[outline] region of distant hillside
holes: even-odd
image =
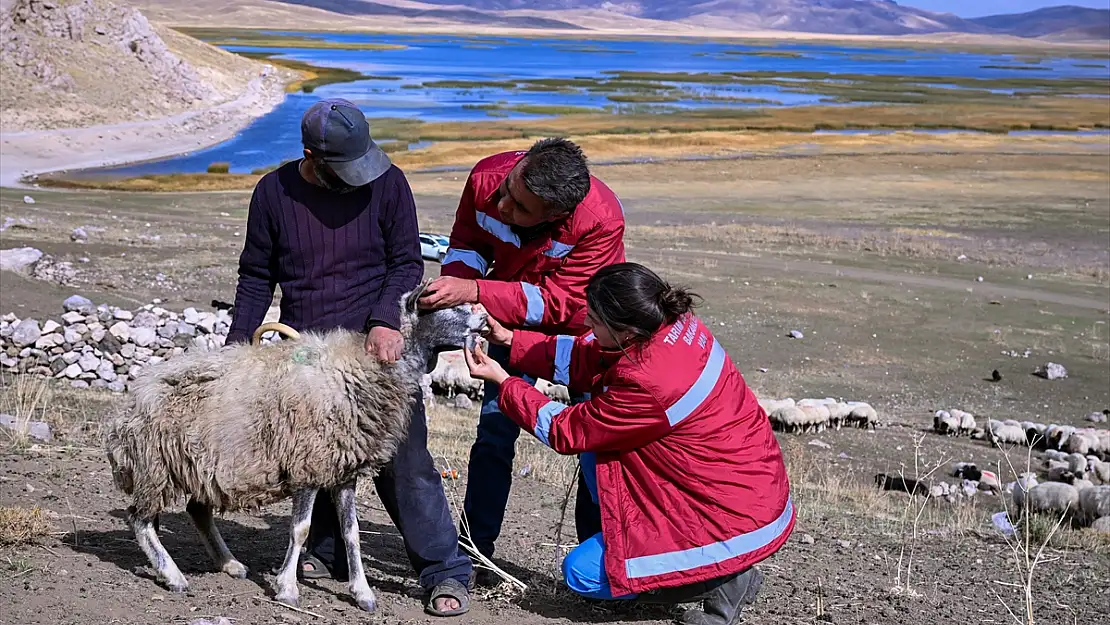
[[[1110,10],[1095,9],[1075,6],[1055,6],[1018,14],[996,15],[969,20],[978,25],[1007,34],[1023,37],[1061,37],[1099,39],[1110,39]]]
[[[147,21],[143,14],[131,7],[106,0],[12,0],[0,4],[0,73],[4,77],[0,94],[0,120],[5,131],[86,126],[153,119],[204,108],[234,100],[256,81],[264,65],[219,49]]]
[[[458,0],[447,2],[424,2],[428,5],[452,5],[452,8],[420,7],[409,6],[416,3],[406,3],[406,5],[395,5],[364,0],[276,0],[277,2],[314,8],[344,15],[396,17],[437,20],[466,24],[495,24],[500,26],[518,28],[581,29],[576,24],[552,18],[524,16],[506,16],[486,11],[460,7],[457,5],[481,5],[484,1]],[[475,6],[476,9],[485,9],[480,6]],[[534,9],[539,7],[526,7]]]
[[[840,34],[872,34],[887,35],[942,32],[987,33],[988,29],[950,14],[940,14],[900,5],[890,0],[618,0],[614,2],[606,0],[421,0],[421,4],[451,8],[420,10],[406,2],[404,6],[361,0],[275,0],[283,3],[307,6],[350,15],[393,15],[411,17],[436,17],[449,20],[476,23],[483,18],[488,22],[491,13],[526,10],[551,14],[552,20],[521,16],[506,17],[497,25],[564,28],[569,24],[547,25],[540,21],[555,22],[561,12],[594,9],[631,17],[671,22],[683,21],[737,30],[772,30]]]
[[[900,4],[892,0],[132,0],[154,19],[169,24],[216,27],[223,26],[332,29],[353,28],[382,28],[408,30],[446,30],[466,32],[468,26],[486,29],[537,29],[664,33],[694,35],[713,33],[772,31],[838,35],[957,35],[968,38],[1001,35],[1058,39],[1110,37],[1107,11],[1059,7],[1020,15],[965,19],[950,13],[937,13]]]

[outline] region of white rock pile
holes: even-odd
[[[64,314],[57,320],[20,319],[12,312],[0,318],[0,369],[8,372],[71,380],[72,386],[79,388],[104,388],[116,392],[124,392],[129,382],[137,377],[145,366],[155,364],[191,349],[212,350],[223,345],[232,320],[227,311],[203,312],[188,307],[180,313],[161,308],[158,300],[135,311],[103,305],[97,306],[87,299],[76,294],[63,302]]]

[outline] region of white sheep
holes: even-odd
[[[147,368],[132,386],[128,405],[105,425],[106,445],[116,487],[133,497],[126,516],[140,547],[171,590],[183,593],[189,584],[159,540],[156,527],[158,514],[182,499],[217,567],[233,577],[245,577],[248,571],[229,551],[213,521],[213,512],[257,509],[293,496],[290,538],[283,565],[275,581],[276,599],[289,605],[298,605],[297,559],[308,532],[316,491],[328,488],[335,502],[350,569],[349,589],[361,609],[373,611],[376,600],[363,572],[354,497],[357,477],[372,473],[390,460],[407,431],[422,376],[437,349],[471,346],[486,325],[486,314],[467,305],[418,315],[416,303],[423,285],[401,298],[404,353],[398,362],[384,365],[364,349],[365,336],[344,330],[299,333],[281,324],[263,324],[254,335],[255,343],[267,329],[277,328],[294,339],[263,347],[238,344],[214,351],[192,351]]]
[[[847,421],[851,415],[853,407],[844,402],[836,402],[827,405],[830,412],[829,421],[830,427],[839,430]]]
[[[1088,473],[1092,480],[1098,483],[1110,485],[1110,462],[1102,461],[1092,456],[1087,458],[1088,464]]]
[[[852,401],[847,403],[852,409],[847,419],[847,423],[856,427],[867,429],[874,429],[878,424],[878,417],[877,412],[869,403]]]
[[[768,415],[774,430],[791,433],[795,433],[803,430],[809,427],[809,418],[806,413],[796,406],[780,406]]]
[[[1020,517],[1023,513],[1028,492],[1039,484],[1035,474],[1025,473],[1018,477],[1017,481],[1011,485],[1011,497],[1016,512],[1014,516]]]
[[[1110,516],[1106,516],[1098,519],[1091,524],[1091,529],[1097,532],[1110,534]]]
[[[946,410],[939,410],[934,413],[933,428],[936,433],[949,436],[958,436],[960,429],[960,419]]]
[[[566,404],[570,404],[570,393],[567,386],[559,384],[555,384],[547,380],[541,378],[536,380],[535,387],[546,395],[550,399]]]
[[[1057,482],[1044,482],[1032,487],[1028,491],[1029,511],[1037,512],[1053,513],[1059,515],[1076,515],[1079,502],[1079,493],[1077,489],[1069,484]]]
[[[1110,486],[1093,486],[1079,490],[1078,497],[1079,512],[1078,517],[1082,524],[1089,524],[1100,518],[1110,516]]]
[[[436,365],[430,374],[433,390],[442,393],[450,400],[460,393],[476,400],[480,400],[484,386],[483,380],[473,378],[470,374],[461,350],[453,350],[439,353]]]
[[[1025,433],[1017,422],[1002,422],[991,420],[988,423],[988,430],[989,440],[994,444],[1027,445],[1027,438]]]
[[[1066,456],[1066,461],[1069,467],[1075,475],[1080,475],[1086,473],[1089,464],[1086,457],[1077,453],[1071,453]]]

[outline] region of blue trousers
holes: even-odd
[[[563,559],[562,568],[565,582],[572,591],[587,598],[603,600],[627,600],[635,598],[636,594],[613,597],[604,568],[604,543],[602,533],[599,531],[582,542]],[[581,473],[583,477],[590,497],[593,503],[597,505],[596,458],[593,453],[582,453],[580,457]]]
[[[499,385],[486,381],[484,389],[476,440],[471,449],[469,458],[467,488],[464,500],[464,510],[469,528],[469,538],[480,552],[487,557],[493,557],[494,544],[500,533],[511,487],[515,445],[521,431],[518,425],[501,412],[497,402]],[[579,541],[600,531],[600,511],[594,498],[585,497],[588,491],[580,475],[575,510],[575,519]],[[503,346],[489,345],[488,355],[503,366],[510,375],[522,375],[508,366],[509,349]],[[575,404],[585,398],[579,394],[572,394],[570,403]],[[459,528],[465,536],[466,528]]]
[[[409,560],[418,576],[419,584],[425,589],[431,589],[449,577],[468,584],[472,569],[472,561],[460,548],[440,475],[427,448],[427,433],[422,395],[418,393],[413,398],[415,404],[407,438],[400,445],[391,463],[374,478],[375,489],[391,519],[401,534]],[[349,576],[345,546],[340,537],[338,521],[333,502],[325,491],[320,491],[315,500],[307,546],[308,552],[320,559],[339,580]]]

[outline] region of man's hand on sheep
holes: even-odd
[[[464,279],[448,276],[440,276],[428,283],[418,302],[419,306],[424,309],[431,309],[435,310],[448,308],[467,303],[474,304],[478,303],[478,288],[477,281]]]
[[[381,361],[386,362],[395,362],[401,358],[404,342],[403,337],[399,331],[383,326],[378,326],[370,329],[365,344],[366,353],[373,355]]]
[[[510,377],[501,365],[496,361],[491,358],[479,348],[475,346],[474,350],[466,349],[463,350],[465,360],[469,369],[471,377],[488,381],[498,384],[502,384]]]

